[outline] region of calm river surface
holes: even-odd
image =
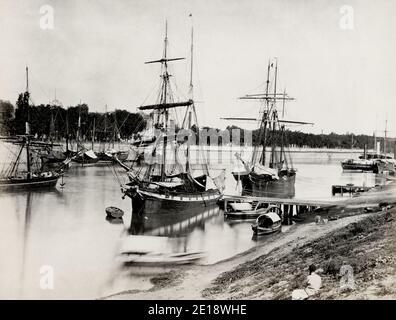
[[[67,173],[64,179],[65,186],[62,190],[59,185],[53,191],[0,193],[1,222],[0,229],[0,299],[72,299],[94,298],[129,289],[145,289],[151,286],[148,276],[153,272],[164,272],[160,267],[155,270],[148,268],[130,268],[122,267],[119,258],[120,247],[125,244],[131,248],[147,245],[157,246],[162,250],[175,252],[197,250],[207,252],[203,263],[212,263],[230,257],[255,245],[250,227],[251,222],[231,223],[224,220],[223,213],[215,206],[199,212],[190,212],[185,215],[171,215],[147,217],[139,221],[132,219],[130,198],[122,200],[118,181],[113,172],[114,168],[103,166],[80,167],[75,164]],[[337,157],[325,157],[315,162],[315,155],[304,154],[299,156],[294,166],[298,169],[295,190],[295,198],[324,199],[331,199],[331,184],[350,184],[372,186],[385,183],[383,177],[368,173],[353,173],[343,172]],[[111,223],[105,219],[105,209],[109,206],[116,206],[126,211],[121,223]],[[236,194],[236,183],[230,174],[231,165],[227,166],[226,194]],[[53,289],[42,289],[43,281],[53,273]],[[117,169],[118,174],[123,177],[123,172]]]

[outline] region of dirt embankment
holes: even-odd
[[[231,271],[223,273],[212,282],[211,286],[203,290],[202,294],[205,299],[290,299],[293,290],[304,288],[309,265],[313,264],[322,269],[322,290],[311,299],[373,299],[396,298],[396,260],[395,256],[396,248],[396,208],[372,214],[359,221],[348,225],[309,242],[285,251],[276,249],[267,254],[241,264]],[[340,269],[342,265],[352,265],[355,288],[346,290],[340,288]]]

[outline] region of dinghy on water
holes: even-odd
[[[171,249],[180,238],[161,237],[153,236],[130,236],[123,240],[121,245],[120,256],[121,261],[126,265],[141,266],[154,266],[154,267],[166,265],[175,265],[195,263],[202,259],[206,256],[204,252],[198,251],[188,251],[176,252]]]
[[[266,235],[278,232],[282,231],[281,230],[281,219],[279,215],[277,213],[273,212],[268,212],[261,215],[257,218],[255,222],[252,226],[252,228],[254,235],[258,236],[262,235]]]
[[[241,202],[243,203],[229,203],[229,207],[227,212],[225,214],[226,218],[233,219],[255,219],[262,214],[269,212],[281,212],[277,205],[272,205],[268,206],[268,204],[259,200],[257,203]]]
[[[124,215],[124,211],[119,208],[111,206],[105,209],[107,216],[114,218],[120,218]]]

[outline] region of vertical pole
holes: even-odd
[[[105,142],[103,147],[103,151],[105,151],[107,138],[107,103],[105,106],[105,117],[104,121],[105,119],[104,130],[104,138]]]
[[[95,118],[94,116],[93,122],[92,137],[92,150],[94,150],[95,133]]]
[[[189,141],[187,141],[187,152],[186,159],[187,157],[186,162],[186,172],[189,172],[190,170],[190,150]],[[191,112],[190,110],[188,117],[188,128],[191,129]]]
[[[68,156],[69,146],[69,132],[68,115],[68,107],[66,110],[66,152]]]
[[[396,159],[396,140],[393,145],[393,147],[394,159]]]
[[[387,136],[387,120],[386,118],[385,127],[384,138],[384,142],[383,151],[385,156],[386,156],[387,150],[386,144]]]
[[[30,94],[29,93],[29,88],[28,71],[28,67],[26,67],[26,90],[27,102],[26,100],[27,106],[27,120],[25,124],[26,144],[26,149],[27,159],[26,157],[27,163],[27,179],[31,179],[31,173],[30,154],[30,136],[29,138],[30,132],[30,123],[29,125],[30,120],[29,101]]]

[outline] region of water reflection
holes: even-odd
[[[201,230],[205,230],[205,221],[220,214],[220,211],[217,205],[213,205],[206,207],[193,207],[180,211],[165,210],[159,213],[142,213],[141,215],[132,213],[131,216],[131,222],[129,230],[129,233],[133,235],[148,235],[159,236],[178,237],[185,236],[193,232],[197,228]]]

